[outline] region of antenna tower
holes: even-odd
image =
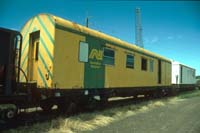
[[[136,29],[135,34],[136,34],[135,37],[136,45],[142,48],[144,48],[143,44],[142,35],[142,30],[141,19],[141,15],[140,8],[136,8],[135,12],[136,18],[135,31]]]

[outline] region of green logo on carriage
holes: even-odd
[[[103,51],[101,50],[96,49],[92,49],[89,56],[89,59],[91,59],[89,62],[91,68],[97,69],[101,67],[102,62],[101,62],[103,59]]]
[[[92,49],[89,56],[90,59],[102,60],[103,58],[103,51],[102,50]]]

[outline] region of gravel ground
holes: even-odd
[[[180,100],[177,102],[173,103],[169,103],[163,106],[158,107],[153,109],[146,112],[139,113],[130,117],[114,122],[107,126],[98,128],[89,132],[99,133],[200,133],[200,97],[194,97],[192,98]]]

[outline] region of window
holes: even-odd
[[[39,42],[36,42],[36,47],[35,56],[35,60],[38,61],[39,48]]]
[[[154,68],[154,61],[152,60],[150,60],[150,72],[153,72]]]
[[[147,71],[147,59],[143,58],[141,60],[141,70]]]
[[[79,49],[80,47],[79,52],[79,61],[84,62],[88,62],[88,51],[89,47],[88,49],[88,43],[82,42],[80,42],[80,46]]]
[[[104,55],[103,60],[103,64],[114,65],[114,58],[115,54],[114,50],[106,48],[104,48]]]
[[[132,55],[127,55],[126,58],[126,68],[134,68],[134,56]]]

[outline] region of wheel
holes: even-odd
[[[8,120],[14,119],[17,114],[17,110],[13,109],[6,109],[4,112],[4,117],[7,121]]]

